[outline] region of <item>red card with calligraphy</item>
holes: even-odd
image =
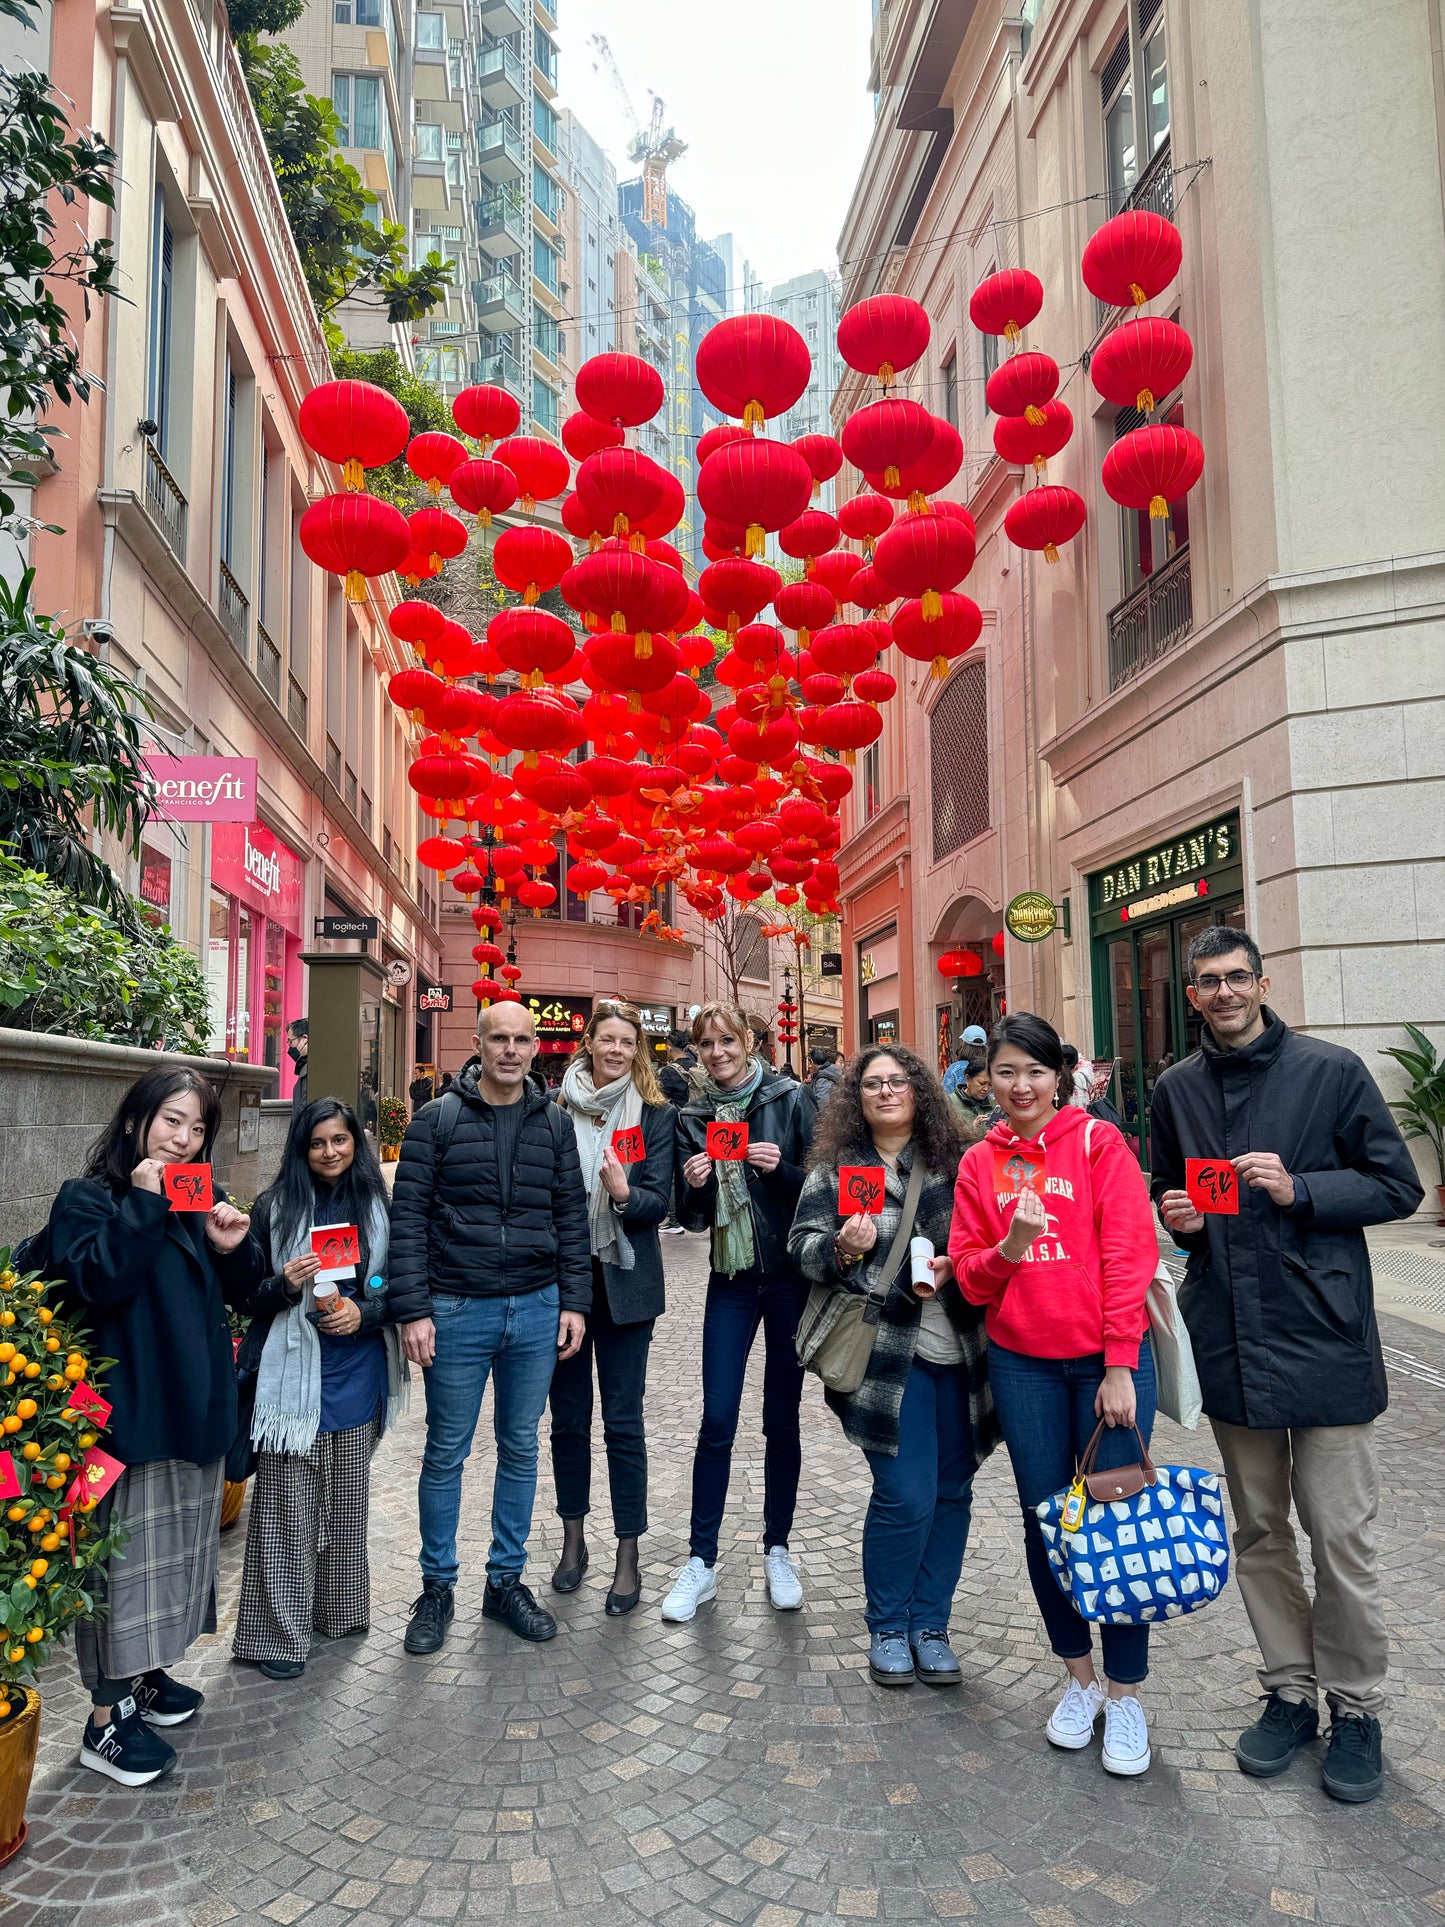
[[[95,1446],[86,1452],[79,1472],[66,1493],[64,1505],[68,1511],[87,1499],[99,1500],[106,1494],[126,1469],[122,1462]]]
[[[204,1164],[173,1164],[165,1167],[162,1173],[164,1192],[175,1212],[210,1212],[214,1202],[211,1166]]]
[[[1238,1176],[1228,1159],[1185,1159],[1185,1187],[1191,1203],[1202,1214],[1239,1215]]]
[[[710,1121],[706,1126],[706,1155],[716,1161],[739,1161],[745,1159],[748,1146],[748,1124],[744,1121]]]
[[[109,1420],[113,1406],[86,1383],[82,1381],[72,1386],[66,1395],[66,1404],[102,1426]]]
[[[310,1235],[312,1253],[319,1260],[323,1270],[349,1266],[353,1268],[360,1263],[359,1231],[355,1225],[338,1225],[312,1228]]]
[[[640,1125],[616,1131],[612,1134],[612,1148],[619,1161],[624,1164],[634,1164],[644,1161],[645,1155],[644,1135]]]
[[[997,1193],[1018,1196],[1027,1188],[1042,1196],[1046,1171],[1046,1155],[1042,1146],[1022,1142],[1011,1147],[993,1147],[995,1189]]]
[[[20,1496],[22,1490],[10,1452],[0,1452],[0,1500],[7,1500]]]
[[[847,1216],[859,1213],[878,1214],[883,1210],[885,1187],[884,1167],[839,1167],[838,1210],[840,1215]]]

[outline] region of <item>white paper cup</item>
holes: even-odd
[[[936,1289],[930,1262],[935,1255],[932,1242],[925,1237],[917,1236],[910,1241],[911,1278],[915,1290],[931,1296]]]
[[[339,1287],[333,1282],[321,1282],[314,1285],[313,1294],[317,1310],[325,1312],[334,1309],[335,1302],[339,1296]]]

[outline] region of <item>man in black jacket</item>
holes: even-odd
[[[1260,1778],[1281,1773],[1318,1731],[1318,1697],[1323,1692],[1332,1716],[1322,1786],[1337,1799],[1372,1800],[1383,1786],[1380,1723],[1389,1645],[1380,1596],[1375,1526],[1380,1494],[1373,1421],[1388,1403],[1363,1226],[1409,1217],[1424,1191],[1388,1107],[1359,1057],[1342,1047],[1291,1032],[1265,1004],[1269,986],[1258,947],[1242,931],[1220,926],[1201,933],[1189,947],[1187,997],[1205,1020],[1201,1049],[1160,1076],[1150,1105],[1151,1187],[1165,1224],[1190,1256],[1180,1300],[1235,1512],[1236,1576],[1264,1661],[1265,1712],[1236,1744],[1239,1767]],[[1291,1493],[1314,1558],[1315,1598],[1304,1587],[1290,1515]],[[1189,1177],[1217,1209],[1201,1212],[1187,1188]]]
[[[556,1361],[577,1353],[591,1305],[591,1264],[587,1206],[571,1121],[526,1077],[538,1049],[533,1018],[520,1005],[503,1001],[480,1012],[474,1055],[449,1092],[416,1113],[402,1143],[392,1202],[388,1286],[406,1357],[426,1370],[427,1439],[419,1485],[423,1592],[413,1605],[405,1650],[425,1654],[440,1648],[453,1614],[462,1469],[470,1451],[489,1372],[494,1378],[494,1426],[497,1454],[484,1612],[531,1641],[553,1638],[557,1623],[522,1582],[536,1486],[538,1430]]]

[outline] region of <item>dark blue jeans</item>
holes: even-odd
[[[705,1304],[702,1353],[703,1411],[693,1467],[690,1552],[711,1568],[716,1562],[747,1364],[759,1326],[763,1327],[766,1351],[763,1384],[762,1427],[765,1438],[763,1549],[787,1545],[795,1508],[801,1465],[799,1416],[803,1371],[796,1358],[795,1334],[808,1294],[808,1284],[791,1271],[771,1274],[754,1271],[729,1277],[710,1273]]]
[[[867,1451],[874,1486],[864,1525],[862,1556],[866,1601],[865,1620],[871,1631],[946,1631],[964,1556],[971,1514],[972,1479],[975,1472],[966,1368],[939,1365],[915,1358],[905,1385],[900,1411],[897,1455]]]
[[[1093,1406],[1104,1376],[1103,1354],[1071,1359],[1035,1358],[989,1343],[989,1374],[998,1418],[1010,1455],[1023,1514],[1027,1570],[1053,1652],[1063,1659],[1079,1659],[1092,1653],[1092,1630],[1060,1588],[1048,1560],[1034,1506],[1072,1481],[1076,1464],[1098,1423]],[[1100,1626],[1104,1674],[1118,1684],[1135,1684],[1147,1677],[1149,1626]],[[1147,1444],[1151,1434],[1156,1398],[1152,1353],[1147,1336],[1141,1344],[1135,1378],[1138,1428]],[[1138,1461],[1138,1445],[1132,1429],[1116,1428],[1104,1432],[1096,1464],[1102,1470]]]

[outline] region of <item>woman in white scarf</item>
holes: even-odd
[[[614,1617],[632,1611],[640,1599],[638,1539],[647,1529],[647,1467],[643,1412],[647,1360],[655,1318],[664,1310],[664,1287],[657,1227],[670,1208],[675,1113],[662,1094],[639,1012],[621,1001],[597,1004],[563,1079],[558,1101],[573,1123],[589,1207],[594,1286],[586,1337],[578,1353],[556,1366],[551,1391],[553,1467],[565,1542],[552,1583],[555,1592],[574,1592],[590,1564],[584,1533],[590,1498],[593,1363],[601,1400],[617,1553],[605,1610]]]

